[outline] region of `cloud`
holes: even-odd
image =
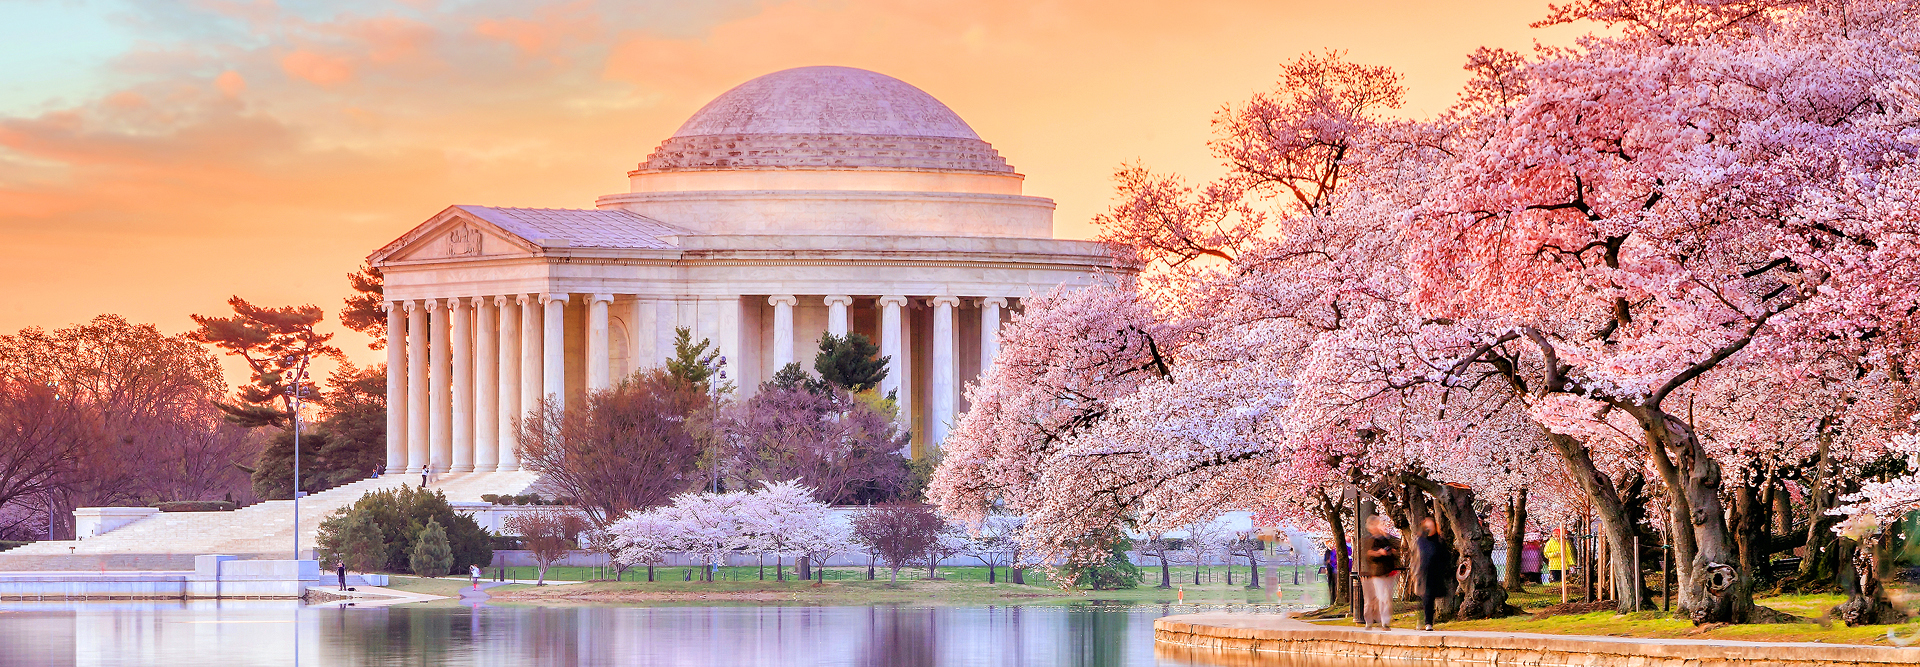
[[[111,311],[177,331],[236,292],[259,303],[315,303],[334,311],[345,294],[344,275],[378,247],[451,203],[579,207],[624,188],[627,172],[705,101],[748,78],[787,67],[824,63],[864,67],[902,78],[947,102],[1028,176],[1028,192],[1058,199],[1057,227],[1065,237],[1090,235],[1086,220],[1105,206],[1112,167],[1138,158],[1158,168],[1197,173],[1217,168],[1204,146],[1213,110],[1272,84],[1279,63],[1303,51],[1343,46],[1355,61],[1395,65],[1408,73],[1418,107],[1431,110],[1448,102],[1465,52],[1481,44],[1523,47],[1541,34],[1523,27],[1545,11],[1537,0],[1502,0],[1463,6],[1377,0],[1351,3],[1225,2],[1181,6],[1157,2],[982,0],[739,0],[675,3],[311,0],[127,0],[96,9],[141,39],[90,72],[81,101],[1,99],[0,128],[0,231],[10,240],[10,261],[0,264],[0,286],[32,298],[0,300],[0,331],[67,324]]]

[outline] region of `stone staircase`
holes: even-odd
[[[107,533],[76,541],[41,541],[0,553],[0,571],[41,570],[192,570],[195,554],[231,554],[246,559],[287,559],[294,549],[293,500],[268,501],[230,512],[162,512]],[[368,492],[420,483],[418,475],[389,475],[348,484],[302,498],[299,503],[300,557],[310,557],[320,523],[339,509],[350,506]],[[444,474],[430,487],[445,494],[449,501],[479,502],[482,494],[523,494],[536,483],[539,474],[531,471]]]

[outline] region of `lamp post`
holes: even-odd
[[[292,420],[294,452],[292,464],[293,500],[293,560],[300,560],[299,500],[304,494],[300,485],[301,431],[301,417],[305,390],[303,383],[307,377],[306,365],[309,358],[304,356],[299,358],[289,389],[292,403]],[[295,360],[292,356],[288,358],[290,366]]]

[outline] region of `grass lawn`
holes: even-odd
[[[777,582],[770,566],[763,582],[756,567],[723,568],[716,582],[687,581],[689,567],[656,568],[654,583],[645,582],[645,570],[630,571],[619,581],[611,581],[607,569],[551,567],[548,574],[552,581],[581,581],[599,575],[602,579],[583,584],[552,587],[514,585],[490,589],[496,602],[549,603],[782,602],[809,604],[944,603],[953,604],[1070,603],[1093,600],[1142,604],[1169,603],[1184,599],[1188,604],[1241,604],[1274,602],[1263,589],[1245,589],[1246,568],[1237,568],[1232,587],[1226,584],[1223,567],[1201,572],[1201,586],[1194,586],[1192,568],[1175,568],[1175,589],[1155,589],[1160,576],[1157,567],[1144,571],[1142,586],[1133,589],[1063,591],[1049,583],[1042,572],[1028,571],[1025,585],[1006,583],[1004,570],[997,571],[997,583],[987,584],[987,567],[940,567],[938,579],[928,579],[925,569],[901,570],[899,585],[889,585],[887,569],[875,569],[876,580],[868,581],[866,567],[834,567],[827,570],[825,586],[792,580]],[[1281,602],[1308,607],[1324,604],[1324,587],[1303,571],[1302,585],[1293,587],[1291,574],[1282,569]],[[509,579],[534,579],[534,568],[506,568]]]
[[[1920,623],[1850,627],[1836,621],[1825,626],[1813,621],[1798,623],[1695,626],[1689,621],[1656,611],[1622,615],[1609,611],[1553,615],[1535,620],[1530,613],[1498,619],[1436,623],[1436,629],[1657,638],[1715,639],[1744,641],[1809,642],[1890,646],[1889,630],[1907,642],[1920,633]],[[1756,599],[1756,604],[1803,618],[1818,618],[1846,598],[1833,594],[1769,596]],[[1526,593],[1510,593],[1509,602],[1531,613],[1561,602],[1559,587],[1528,585]],[[1395,626],[1416,628],[1420,620],[1417,603],[1396,603]],[[1337,625],[1352,622],[1330,619],[1321,622]]]

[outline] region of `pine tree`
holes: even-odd
[[[706,388],[716,377],[724,381],[725,375],[723,369],[726,361],[712,341],[704,338],[697,344],[692,343],[690,328],[677,327],[673,356],[666,359],[666,366],[669,374],[683,381]]]
[[[366,513],[350,513],[341,536],[337,560],[350,569],[360,572],[372,572],[378,570],[384,563],[386,556],[386,548],[380,526]]]
[[[819,341],[819,352],[815,360],[815,369],[825,381],[853,392],[867,391],[877,386],[887,376],[890,357],[878,356],[879,349],[864,335],[853,332],[842,338],[827,332]]]
[[[410,559],[410,568],[414,574],[424,577],[437,577],[446,575],[453,565],[454,557],[444,530],[437,520],[430,520],[417,536],[413,552]]]

